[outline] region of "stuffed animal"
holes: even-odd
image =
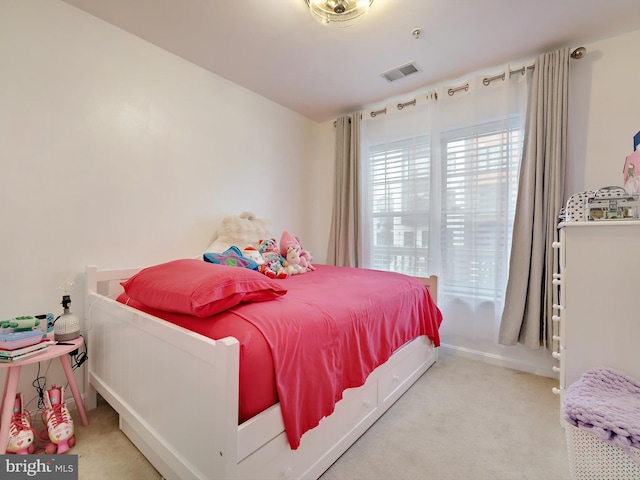
[[[316,268],[312,264],[313,258],[311,255],[311,253],[305,250],[302,250],[300,254],[301,264],[303,267],[307,269],[307,271],[314,271]]]
[[[300,265],[307,271],[312,271],[316,268],[311,264],[313,258],[309,252],[303,249],[298,238],[294,236],[285,230],[281,236],[280,245],[280,251],[281,255],[286,256],[289,247],[295,247],[300,258]]]
[[[280,279],[287,278],[288,275],[284,266],[284,257],[280,254],[278,245],[275,238],[260,240],[258,250],[262,257],[265,263],[262,267],[262,273],[271,278],[278,278]]]
[[[249,245],[243,249],[242,252],[243,257],[253,260],[260,268],[265,262],[260,252],[256,248],[251,245]]]
[[[245,257],[238,247],[232,246],[221,254],[210,252],[203,254],[203,260],[206,262],[234,267],[242,267],[254,270],[259,270],[259,264],[252,259]]]
[[[305,273],[308,270],[300,265],[300,257],[296,248],[291,245],[288,249],[284,265],[288,275],[292,275]]]
[[[218,230],[218,236],[205,252],[210,252],[221,253],[232,246],[237,246],[241,248],[246,245],[256,245],[259,239],[267,238],[271,236],[268,221],[263,219],[256,218],[254,214],[250,212],[243,212],[238,216],[230,216],[224,217],[221,227]]]

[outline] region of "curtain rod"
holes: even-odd
[[[572,59],[579,59],[583,58],[586,53],[586,47],[578,47],[569,54]],[[488,86],[493,80],[500,79],[504,80],[505,73],[483,79],[483,85]],[[509,76],[518,73],[524,74],[528,68],[532,70],[536,67],[533,65],[529,65],[513,71],[509,71]]]
[[[569,54],[572,59],[579,59],[583,58],[586,53],[586,47],[578,47]],[[505,76],[506,72],[496,75],[492,77],[485,77],[482,82],[484,86],[489,86],[492,81],[500,79],[505,81]],[[532,70],[536,67],[533,65],[529,65],[513,71],[509,70],[509,77],[516,73],[525,74],[526,70]],[[447,93],[451,96],[457,92],[463,90],[467,91],[469,87],[468,83],[464,85],[456,88],[450,88]]]
[[[575,59],[579,59],[583,58],[587,51],[586,48],[581,46],[577,48],[570,54],[571,58]]]
[[[581,46],[576,48],[570,54],[571,59],[582,59],[585,55],[587,51],[586,48]],[[493,81],[498,79],[505,80],[506,72],[490,77],[483,78],[483,85],[488,86]],[[529,65],[513,71],[509,70],[509,77],[517,73],[524,75],[527,70],[532,70],[536,67],[533,65]],[[467,84],[457,87],[448,89],[448,95],[452,96],[457,92],[463,90],[468,92],[469,86],[468,82]],[[415,106],[416,100],[414,99],[407,102],[397,104],[398,110],[401,110],[406,106],[410,105]],[[380,114],[386,114],[387,110],[386,107],[379,110],[369,112],[372,118]],[[336,126],[336,120],[332,125]],[[437,101],[437,93],[435,98]]]

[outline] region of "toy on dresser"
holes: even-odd
[[[638,218],[638,213],[640,209],[640,197],[637,195],[629,195],[624,188],[617,186],[610,186],[599,189],[594,196],[587,199],[588,219],[596,221],[603,220],[634,220]]]

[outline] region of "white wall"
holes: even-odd
[[[588,54],[582,59],[571,63],[569,158],[568,180],[566,189],[567,195],[586,190],[593,190],[612,185],[621,186],[623,182],[623,167],[626,157],[633,151],[633,137],[640,129],[640,64],[638,60],[638,46],[640,42],[640,29],[631,33],[585,45]]]
[[[80,317],[83,311],[83,273],[86,263],[107,267],[143,266],[175,258],[198,255],[210,244],[223,217],[247,210],[271,221],[272,233],[278,237],[285,227],[298,236],[319,262],[324,261],[330,216],[330,194],[325,185],[333,174],[333,136],[328,124],[320,125],[57,0],[1,0],[0,5],[0,218],[2,222],[2,260],[0,264],[0,319],[26,314],[61,313],[59,285],[68,280],[75,281],[71,309]],[[33,373],[24,368],[20,385],[26,396],[32,392]]]

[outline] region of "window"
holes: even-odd
[[[482,297],[501,298],[506,280],[518,180],[518,167],[521,155],[522,135],[521,129],[512,125],[506,127],[499,122],[443,133],[441,141],[441,148],[444,165],[442,172],[442,186],[441,273],[443,282],[451,293],[462,294],[472,294]]]
[[[371,202],[373,246],[371,266],[376,269],[394,271],[419,276],[428,274],[428,252],[430,225],[430,201],[431,166],[429,137],[425,135],[369,147],[370,194]]]
[[[497,345],[509,271],[509,264],[528,96],[531,75],[507,75],[493,80],[486,83],[484,74],[470,78],[464,89],[452,89],[445,85],[424,94],[416,94],[416,104],[400,110],[392,101],[380,116],[363,115],[361,127],[360,190],[360,258],[362,266],[418,276],[438,275],[438,305],[444,317],[440,332],[444,345],[484,355],[499,355],[528,363],[528,356]]]
[[[429,245],[437,245],[440,267],[440,286],[449,293],[497,299],[502,297],[506,280],[517,191],[518,171],[522,146],[522,130],[518,117],[502,122],[493,122],[440,132],[437,139],[425,134],[368,146],[369,194],[372,225],[372,268],[422,276],[434,273],[429,264]],[[432,142],[438,145],[439,159],[431,158]],[[438,202],[432,202],[432,195],[439,195]],[[437,177],[432,176],[434,171],[441,172]],[[432,206],[439,206],[437,211],[432,210]]]

